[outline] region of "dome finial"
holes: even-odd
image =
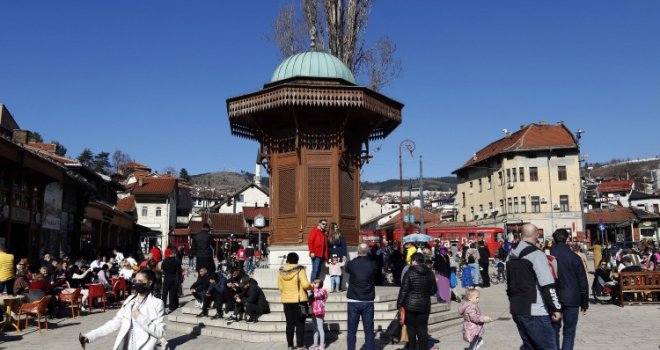
[[[316,51],[315,44],[315,37],[316,29],[315,25],[312,25],[309,31],[310,37],[310,47],[311,51]]]

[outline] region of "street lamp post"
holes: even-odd
[[[399,149],[399,153],[400,187],[400,203],[401,225],[401,229],[404,230],[404,221],[403,200],[403,186],[402,163],[402,150],[404,147],[410,152],[411,158],[416,147],[413,141],[409,139],[404,139],[400,144]]]
[[[586,132],[579,128],[576,132],[576,142],[578,150],[579,184],[580,207],[581,229],[583,236],[584,241],[586,235],[584,215],[584,196],[582,178],[581,174],[582,172],[582,165],[580,143],[581,136]]]

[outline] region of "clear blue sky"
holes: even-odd
[[[362,179],[371,181],[398,178],[398,147],[405,137],[416,141],[415,158],[405,158],[404,178],[419,176],[418,155],[424,155],[424,176],[445,176],[465,162],[474,152],[502,136],[502,129],[517,130],[522,123],[564,121],[571,130],[585,129],[582,146],[591,163],[616,158],[642,158],[660,155],[660,0],[617,1],[380,1],[375,2],[368,26],[367,41],[386,34],[395,40],[404,67],[403,76],[381,92],[404,103],[403,124],[384,141],[371,144],[381,148],[363,170]],[[75,158],[85,146],[95,151],[120,149],[158,171],[168,166],[187,168],[191,174],[220,170],[253,170],[257,143],[230,136],[225,99],[260,89],[282,59],[275,45],[267,40],[277,8],[286,1],[2,1],[0,27],[0,102],[8,106],[22,128],[39,131],[47,141],[60,140]]]

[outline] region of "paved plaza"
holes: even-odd
[[[596,305],[592,304],[587,315],[580,318],[575,349],[594,350],[614,349],[647,350],[660,349],[660,337],[657,332],[660,328],[660,304],[627,305],[623,308],[610,305]],[[20,334],[16,332],[10,332],[0,335],[0,349],[37,349],[43,347],[50,349],[75,349],[79,347],[77,337],[79,332],[86,332],[102,324],[115,315],[116,311],[111,309],[105,312],[95,310],[93,313],[79,318],[58,318],[49,323],[50,329],[39,334],[36,325],[30,325],[28,329]],[[497,285],[482,290],[481,308],[483,313],[497,319],[494,323],[486,324],[485,344],[481,349],[517,349],[521,343],[514,324],[508,311],[508,303],[503,285]],[[246,350],[264,346],[264,344],[245,343],[204,336],[194,336],[168,330],[166,337],[169,341],[171,349],[225,349]],[[462,339],[461,324],[455,324],[431,335],[439,342],[439,349],[462,349],[467,345]],[[87,346],[89,350],[102,349],[111,349],[115,339],[114,334]],[[282,333],[282,343],[266,344],[271,350],[286,349],[285,337]],[[328,349],[346,349],[345,340],[338,340],[328,345]],[[381,341],[379,348],[390,350],[402,348],[400,345],[391,345]],[[183,302],[190,302],[192,296],[188,295],[183,298]],[[453,303],[452,310],[457,310],[458,303]],[[187,278],[188,284],[193,278]]]

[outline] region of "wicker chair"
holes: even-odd
[[[24,304],[20,307],[17,320],[20,324],[21,315],[25,313],[25,324],[24,328],[26,329],[28,325],[28,320],[30,315],[35,316],[38,324],[39,332],[41,334],[41,318],[43,315],[45,324],[45,328],[48,329],[47,310],[50,301],[52,296],[48,295],[39,300],[29,303]]]

